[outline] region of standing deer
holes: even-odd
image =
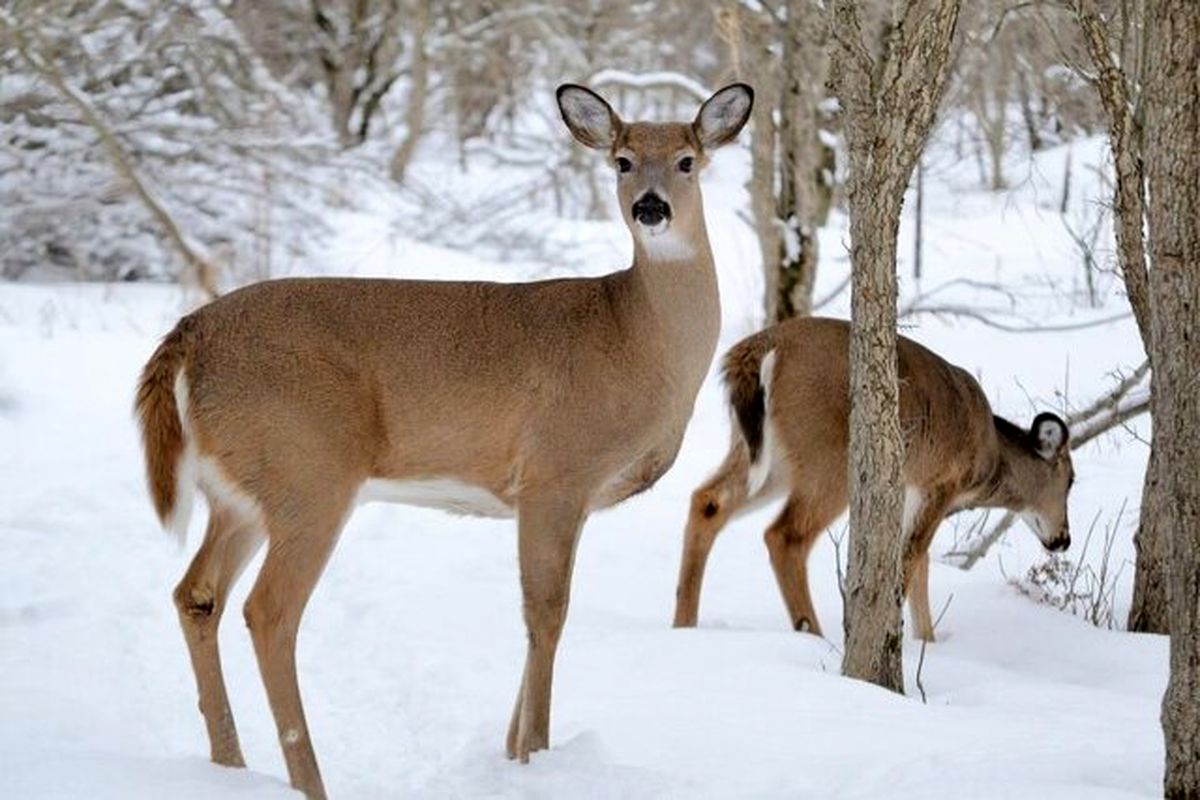
[[[722,362],[736,424],[730,449],[718,472],[692,494],[678,587],[674,626],[695,627],[704,570],[714,539],[730,519],[786,494],[783,509],[764,534],[768,555],[794,629],[821,634],[809,591],[806,562],[815,540],[848,506],[849,324],[839,319],[791,319],[740,341]],[[899,337],[900,418],[906,448],[903,478],[905,485],[903,579],[917,638],[932,642],[934,633],[928,600],[928,549],[940,521],[955,511],[983,507],[1005,508],[1019,514],[1049,551],[1064,551],[1070,543],[1066,501],[1074,478],[1066,424],[1053,413],[1038,414],[1028,431],[995,415],[974,377],[907,338]]]
[[[576,542],[587,515],[651,487],[673,463],[715,348],[720,325],[718,289],[698,179],[711,151],[734,140],[748,118],[754,97],[750,87],[735,83],[706,100],[692,123],[625,123],[602,98],[582,86],[564,85],[556,93],[561,116],[578,142],[607,154],[617,173],[617,194],[635,249],[631,268],[598,278],[551,280],[524,284],[350,279],[300,279],[263,282],[232,293],[181,319],[143,369],[136,401],[154,507],[163,523],[184,535],[196,486],[206,496],[211,514],[204,540],[174,595],[196,678],[214,762],[244,765],[219,662],[216,630],[231,586],[262,541],[268,543],[265,561],[245,605],[245,614],[292,784],[311,798],[325,796],[297,685],[295,646],[302,611],[355,504],[375,498],[484,516],[515,516],[528,651],[507,739],[507,754],[522,762],[548,745],[553,664],[566,614]]]

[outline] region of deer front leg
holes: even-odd
[[[554,658],[567,611],[575,549],[585,515],[585,501],[561,498],[539,498],[521,501],[518,514],[518,544],[524,616],[527,629],[528,647],[522,683],[517,696],[506,742],[507,755],[527,764],[530,754],[549,747],[549,724]]]

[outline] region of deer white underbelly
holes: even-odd
[[[499,518],[512,518],[515,514],[514,509],[488,490],[478,486],[447,478],[430,478],[400,481],[379,479],[369,479],[360,487],[357,498],[358,504],[380,501],[440,509],[455,514]]]

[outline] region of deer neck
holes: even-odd
[[[1025,498],[1029,497],[1035,486],[1044,476],[1038,472],[1038,458],[1027,452],[1019,445],[1007,440],[1003,434],[999,434],[998,456],[991,472],[978,494],[978,499],[972,507],[1002,508],[1012,511],[1022,511],[1025,505]]]
[[[703,371],[707,370],[720,331],[720,306],[714,260],[702,217],[691,225],[677,224],[658,236],[634,232],[634,259],[631,275],[648,305],[654,328],[665,336],[672,358],[680,358],[684,363],[703,362]]]

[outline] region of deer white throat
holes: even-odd
[[[654,261],[682,261],[690,259],[694,256],[695,250],[691,241],[673,226],[665,221],[650,227],[636,224],[636,235],[640,244],[648,257]]]

